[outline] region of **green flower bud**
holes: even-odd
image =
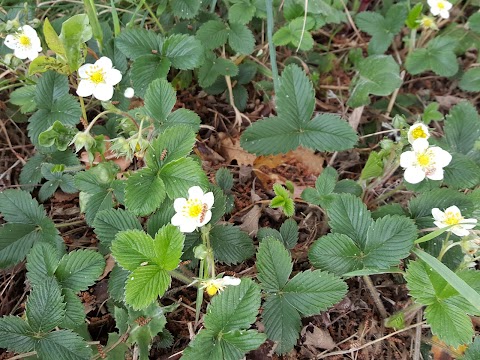
[[[78,153],[84,147],[87,151],[95,145],[95,140],[90,133],[80,132],[78,132],[74,137],[70,145],[73,144],[75,145],[76,153]]]

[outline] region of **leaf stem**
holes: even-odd
[[[383,319],[385,319],[389,316],[382,302],[374,285],[369,276],[364,275],[363,277],[362,277],[366,285],[379,312]]]
[[[77,225],[84,224],[85,222],[85,220],[79,220],[75,221],[62,223],[54,224],[55,228],[60,228],[72,226]]]
[[[197,327],[198,326],[201,309],[201,308],[203,301],[203,289],[200,285],[197,290],[196,304],[195,323],[195,327]],[[201,258],[199,266],[199,277],[200,281],[204,279],[204,264],[205,260]]]
[[[448,250],[457,245],[461,245],[460,244],[459,242],[455,242],[451,244],[448,244],[451,233],[452,232],[448,232],[444,241],[443,242],[442,247],[439,254],[437,258],[440,262]]]
[[[416,39],[417,29],[412,29],[410,33],[410,40],[409,44],[408,55],[415,49]]]
[[[87,117],[86,110],[84,102],[83,97],[79,96],[79,99],[82,111],[82,114],[84,121],[88,123],[88,119]]]
[[[198,286],[194,280],[188,276],[177,270],[172,270],[168,272],[172,277],[188,285]]]
[[[210,12],[210,13],[214,13],[217,1],[218,0],[211,0],[210,9],[209,8]]]
[[[276,59],[276,51],[275,46],[273,42],[273,29],[274,25],[273,4],[273,0],[265,0],[266,5],[267,19],[267,37],[269,49],[272,74],[273,78],[275,93],[279,92],[280,83],[277,64]]]

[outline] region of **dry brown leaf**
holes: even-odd
[[[99,280],[101,280],[107,276],[112,270],[115,265],[115,261],[112,255],[110,253],[106,259],[106,266],[105,266],[103,274],[100,276]]]
[[[300,147],[295,150],[287,153],[288,154],[283,154],[267,156],[261,156],[257,158],[254,162],[254,168],[259,169],[262,165],[272,169],[277,167],[283,164],[290,163],[298,163],[303,164],[309,174],[317,176],[320,174],[323,169],[324,165],[324,159],[322,156],[318,155],[312,150]],[[301,175],[307,175],[306,173]]]
[[[224,137],[221,139],[221,143],[219,152],[225,159],[229,165],[233,160],[237,161],[238,165],[253,165],[256,158],[256,156],[247,152],[240,146],[240,142],[239,138],[235,139],[228,137]]]
[[[463,100],[462,98],[450,95],[445,95],[447,96],[435,96],[435,100],[439,103],[440,107],[444,108],[448,110],[449,109]]]
[[[334,348],[336,344],[335,343],[329,332],[311,324],[310,324],[302,329],[301,334],[302,338],[305,338],[303,344],[313,350],[312,347],[314,348],[321,349],[330,350]]]
[[[261,207],[257,205],[255,205],[241,218],[242,224],[240,225],[240,229],[248,233],[249,236],[256,236],[257,233],[259,228],[259,220],[262,214]]]
[[[350,115],[348,121],[351,127],[356,131],[357,131],[359,123],[360,123],[363,112],[365,106],[360,106],[362,107],[355,108]]]

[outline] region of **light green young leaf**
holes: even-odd
[[[285,248],[275,237],[268,236],[263,239],[258,249],[257,256],[257,269],[258,273],[257,277],[260,282],[263,289],[267,292],[275,293],[281,290],[287,282],[290,276],[293,266],[289,252]]]
[[[152,303],[159,296],[163,295],[170,285],[171,281],[171,278],[167,271],[163,269],[158,265],[154,264],[151,265],[147,265],[136,268],[128,277],[125,289],[125,299],[126,303],[136,309],[143,309]]]
[[[438,103],[434,102],[432,102],[426,107],[422,116],[422,119],[425,124],[429,124],[432,120],[438,121],[443,119],[443,115],[442,113],[438,111],[439,105]]]
[[[180,231],[178,228],[169,224],[162,227],[156,234],[154,239],[155,257],[155,262],[168,272],[178,267],[181,258],[185,236]]]
[[[56,276],[63,288],[66,288],[76,292],[86,290],[89,286],[93,285],[98,278],[103,272],[105,265],[105,261],[100,253],[92,250],[77,250],[69,253],[62,258],[55,272]]]
[[[402,80],[399,75],[399,66],[391,56],[379,55],[374,55],[363,59],[358,63],[357,68],[358,72],[352,82],[350,93],[350,97],[347,104],[352,107],[359,107],[370,103],[369,94],[381,96],[385,96],[389,95],[402,84]]]
[[[252,31],[246,26],[242,24],[236,22],[232,22],[229,27],[230,29],[228,36],[228,42],[231,48],[237,53],[247,55],[252,53],[254,49],[255,44],[255,40]]]
[[[196,38],[204,44],[204,47],[209,50],[213,50],[222,46],[227,42],[229,31],[226,26],[222,21],[218,20],[211,20],[201,25],[196,34]]]
[[[165,121],[167,117],[171,112],[175,104],[176,100],[176,92],[168,81],[164,79],[157,79],[152,82],[149,86],[146,92],[145,97],[145,108],[149,115],[151,117],[156,121],[161,123]]]
[[[71,72],[77,71],[84,62],[86,54],[86,47],[85,43],[92,38],[92,29],[89,23],[88,15],[82,14],[77,14],[66,20],[62,25],[62,30],[59,37],[63,45],[68,64]]]
[[[166,196],[166,185],[162,179],[158,177],[157,172],[148,168],[143,168],[135,173],[127,179],[125,190],[125,200],[127,208],[129,211],[136,215],[147,215],[155,211],[163,202]]]
[[[258,154],[271,154],[284,153],[294,149],[301,145],[313,149],[327,151],[339,151],[352,147],[357,140],[356,134],[348,124],[337,116],[332,114],[321,114],[310,120],[315,104],[312,84],[301,69],[295,65],[288,65],[282,75],[282,84],[277,95],[277,110],[278,116],[258,121],[248,127],[241,138],[241,146],[248,151]]]
[[[429,42],[426,48],[416,49],[410,54],[407,57],[405,64],[406,69],[410,74],[415,75],[430,70],[441,76],[449,77],[455,75],[458,71],[459,68],[456,56],[454,51],[457,43],[454,39],[447,37],[436,37]]]
[[[65,306],[59,285],[55,279],[50,278],[40,285],[33,287],[27,299],[26,308],[26,315],[27,321],[31,328],[36,333],[48,333],[62,322],[65,315]]]
[[[33,338],[34,332],[26,322],[17,316],[9,315],[11,316],[4,316],[0,318],[0,347],[12,352],[21,353],[31,352],[34,348],[36,343],[36,338]]]
[[[73,360],[87,360],[91,358],[92,352],[91,347],[76,333],[70,330],[58,330],[49,333],[40,339],[36,345],[35,349],[39,358],[43,360],[58,360],[59,358]]]
[[[394,36],[401,30],[407,17],[407,7],[402,3],[390,7],[385,18],[380,13],[368,11],[363,11],[357,14],[355,21],[358,28],[372,36],[369,43],[368,50],[370,55],[382,54],[387,50],[393,40]]]
[[[175,34],[165,39],[163,47],[163,53],[167,59],[169,59],[173,67],[182,70],[190,70],[199,67],[203,60],[203,55],[204,49],[200,41],[195,38],[196,37],[180,34]]]
[[[213,227],[210,233],[210,240],[216,260],[229,265],[232,264],[237,264],[249,258],[253,255],[254,251],[253,243],[250,237],[238,227],[230,224],[224,225],[217,225]]]
[[[123,29],[119,36],[115,40],[115,45],[124,55],[133,60],[143,56],[162,53],[163,39],[162,37],[149,30],[139,28],[137,29]]]
[[[383,173],[384,169],[382,156],[377,152],[374,151],[370,153],[366,163],[364,167],[361,172],[360,179],[364,180],[372,178],[380,177]]]
[[[43,26],[43,32],[45,39],[49,49],[56,53],[58,55],[62,56],[66,55],[65,49],[63,44],[61,40],[51,24],[48,19],[49,18],[45,18]]]
[[[145,55],[136,59],[132,65],[131,72],[131,77],[135,91],[135,95],[143,98],[151,82],[157,79],[166,79],[169,71],[171,63],[168,59],[159,57],[160,56],[152,54],[150,55]]]
[[[127,231],[122,231],[117,234],[111,246],[112,254],[119,265],[127,270],[132,271],[141,266],[142,263],[150,263],[154,261],[155,253],[154,241],[151,237],[140,230],[125,230]]]

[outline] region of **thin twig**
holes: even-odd
[[[377,308],[379,312],[383,319],[387,318],[388,314],[382,302],[374,285],[369,276],[366,275],[362,277],[368,289]]]

